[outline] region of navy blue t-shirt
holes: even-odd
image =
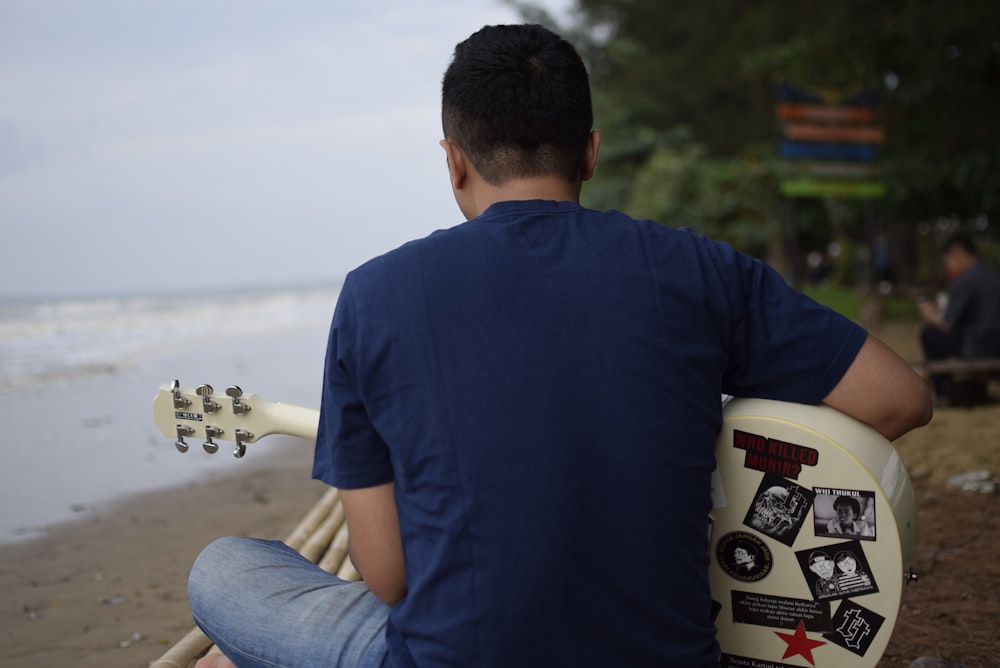
[[[391,611],[387,633],[391,666],[509,667],[717,666],[718,652],[710,615],[708,518],[715,443],[721,424],[721,393],[817,404],[835,386],[862,346],[864,330],[789,288],[775,272],[727,245],[616,212],[596,212],[568,202],[517,201],[495,204],[478,218],[403,246],[352,271],[345,281],[330,332],[314,476],[340,488],[361,488],[394,481],[409,592]]]

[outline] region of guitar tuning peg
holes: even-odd
[[[190,436],[195,432],[194,428],[187,425],[179,425],[176,426],[177,438],[175,446],[179,452],[186,453],[189,449],[189,445],[184,440],[184,436]]]
[[[251,411],[251,406],[242,402],[241,400],[243,393],[242,389],[238,386],[234,385],[227,388],[225,392],[232,400],[233,413],[236,415],[244,415]]]
[[[224,430],[218,427],[209,425],[205,427],[206,438],[208,438],[203,445],[203,449],[210,454],[218,453],[219,445],[212,440],[215,437],[220,437],[224,432]]]
[[[253,438],[253,433],[242,429],[236,429],[234,433],[236,445],[234,451],[234,456],[237,458],[242,458],[246,452],[246,443]]]
[[[179,410],[188,407],[191,403],[189,399],[183,397],[180,391],[180,385],[179,380],[175,379],[171,386],[171,390],[173,397],[173,402],[174,408]]]
[[[214,391],[211,385],[203,384],[196,388],[196,394],[202,397],[203,409],[205,413],[213,413],[220,408],[220,405],[212,400],[211,397]]]

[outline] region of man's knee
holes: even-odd
[[[188,580],[188,594],[190,605],[196,614],[202,602],[215,598],[222,589],[228,588],[232,584],[227,582],[237,575],[237,571],[241,568],[242,556],[254,540],[242,537],[229,536],[217,539],[205,547],[196,559],[191,569]]]
[[[196,559],[192,568],[192,580],[197,576],[212,574],[227,563],[231,563],[236,555],[242,551],[244,545],[249,539],[233,536],[227,536],[215,540],[205,547]]]

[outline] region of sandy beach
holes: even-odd
[[[155,427],[151,407],[161,385],[179,378],[185,388],[211,382],[220,396],[230,383],[270,401],[318,407],[328,322],[336,299],[336,289],[208,297],[167,303],[147,299],[57,303],[41,306],[57,315],[5,322],[6,369],[18,370],[18,355],[44,373],[9,377],[0,384],[0,420],[5,426],[0,477],[0,666],[24,668],[63,666],[146,666],[193,626],[186,602],[186,575],[199,549],[218,536],[244,533],[282,539],[320,494],[323,486],[310,480],[312,443],[287,436],[272,436],[249,446],[245,459],[233,459],[228,441],[216,455],[205,454],[196,440],[184,455]],[[23,329],[36,339],[16,338]]]
[[[241,460],[177,486],[134,495],[93,509],[76,521],[45,528],[37,538],[0,547],[0,589],[2,593],[0,667],[23,668],[62,666],[114,668],[144,668],[193,627],[184,592],[187,572],[199,549],[216,537],[232,533],[282,539],[321,494],[324,486],[309,480],[311,448],[286,437],[274,437]],[[929,427],[904,437],[896,445],[913,476],[921,531],[916,564],[921,580],[906,589],[893,638],[879,666],[902,668],[921,655],[943,658],[971,667],[995,665],[1000,643],[996,639],[996,622],[1000,615],[1000,567],[994,558],[1000,546],[1000,501],[996,495],[955,490],[946,483],[951,475],[970,470],[1000,470],[1000,404],[972,409],[940,409]],[[911,343],[902,329],[899,346],[908,358]]]
[[[179,487],[132,496],[80,521],[48,528],[45,536],[22,543],[0,547],[0,588],[3,602],[0,667],[23,668],[65,666],[116,668],[147,666],[194,626],[186,603],[186,575],[198,551],[211,540],[225,534],[244,534],[281,539],[290,531],[298,517],[321,495],[324,485],[309,481],[310,448],[288,449],[295,454],[278,459],[268,466],[233,467],[233,474],[214,476]]]

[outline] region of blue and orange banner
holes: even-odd
[[[779,155],[789,161],[787,173],[780,183],[782,194],[790,197],[880,198],[885,196],[885,187],[874,164],[878,155],[877,146],[885,141],[885,130],[876,124],[876,96],[864,91],[848,98],[832,99],[830,95],[815,95],[794,87],[786,86],[778,91],[781,98],[774,111],[782,127],[783,140],[779,145]]]

